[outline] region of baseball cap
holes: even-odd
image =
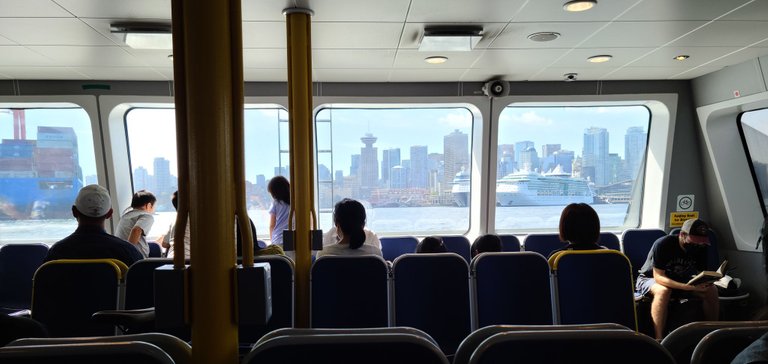
[[[699,219],[689,219],[684,222],[681,228],[680,232],[688,235],[691,242],[709,244],[709,225],[705,222]]]
[[[108,191],[103,187],[96,184],[92,184],[84,187],[80,190],[76,198],[74,206],[82,214],[91,217],[101,217],[107,214],[111,207],[110,197]]]

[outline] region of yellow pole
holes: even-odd
[[[295,217],[295,245],[296,249],[295,294],[295,327],[309,327],[309,278],[311,262],[311,251],[310,244],[311,234],[310,217],[314,216],[313,209],[314,199],[313,178],[314,164],[312,130],[312,119],[311,32],[311,10],[300,8],[288,8],[283,11],[286,17],[287,32],[289,117],[291,162],[291,215]]]
[[[242,79],[233,86],[232,49],[243,45],[233,43],[230,34],[233,22],[242,22],[231,17],[233,8],[241,6],[239,0],[217,1],[187,0],[183,10],[187,92],[187,107],[190,179],[189,193],[190,199],[191,249],[194,261],[190,280],[192,331],[192,358],[194,364],[223,363],[237,364],[238,360],[237,326],[234,320],[235,297],[234,286],[234,222],[235,200],[233,155],[233,115],[236,102],[233,98],[234,87],[241,87]]]

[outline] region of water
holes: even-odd
[[[419,235],[442,234],[463,234],[469,229],[469,208],[449,207],[374,208],[367,207],[368,221],[367,227],[381,235]],[[41,242],[52,243],[72,233],[76,227],[76,221],[72,218],[58,220],[34,220],[0,221],[0,242]],[[537,231],[556,231],[563,206],[526,206],[524,207],[500,207],[496,209],[496,229],[500,231],[510,230]],[[592,205],[600,217],[603,231],[615,230],[622,226],[627,208],[627,204]],[[148,236],[152,239],[167,232],[169,227],[175,220],[175,212],[163,212],[155,214],[155,222]],[[258,239],[269,240],[269,216],[266,210],[250,210],[249,214],[257,229]],[[332,226],[330,213],[319,213],[320,227],[325,230]]]

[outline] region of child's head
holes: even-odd
[[[561,241],[577,244],[581,244],[598,243],[600,232],[600,221],[597,213],[590,205],[583,203],[571,203],[562,210],[559,226],[559,235]]]
[[[268,191],[275,200],[283,202],[290,205],[290,185],[288,180],[284,177],[279,175],[272,178],[269,182],[267,187]]]
[[[501,240],[497,235],[491,234],[487,234],[478,237],[473,243],[471,247],[472,257],[473,257],[481,253],[490,252],[502,252],[502,244]]]
[[[419,242],[416,248],[416,253],[441,253],[448,252],[443,242],[442,238],[435,236],[429,236],[424,238],[421,242]]]
[[[153,208],[156,202],[156,197],[150,192],[146,190],[140,190],[135,192],[132,198],[131,208],[135,209],[144,208],[149,209]],[[152,204],[148,207],[147,204]]]

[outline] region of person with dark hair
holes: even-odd
[[[559,225],[559,237],[562,242],[568,243],[564,248],[556,250],[550,253],[550,257],[561,251],[568,250],[587,250],[606,249],[606,247],[602,246],[597,243],[600,236],[600,222],[599,217],[595,210],[588,204],[584,203],[571,203],[564,208],[561,214]]]
[[[288,222],[290,210],[290,185],[288,180],[282,176],[274,176],[269,182],[267,188],[273,199],[272,205],[269,209],[270,219],[269,225],[270,239],[273,245],[283,246],[283,231],[289,228]]]
[[[664,335],[670,300],[673,295],[688,298],[692,296],[700,298],[704,315],[706,321],[717,321],[719,313],[719,300],[717,287],[711,282],[692,285],[688,283],[691,278],[700,272],[706,270],[709,242],[709,225],[700,219],[689,219],[684,222],[678,235],[667,235],[656,240],[653,244],[636,282],[636,293],[643,296],[652,295],[651,314],[656,339],[661,340]]]
[[[162,247],[167,248],[166,257],[173,258],[175,254],[173,246],[175,242],[175,222],[169,229],[165,239],[168,243],[163,243]],[[190,260],[190,235],[191,237],[189,219],[188,217],[185,229],[184,240],[184,251],[185,259]],[[178,207],[178,191],[174,191],[172,195],[171,202],[173,206],[177,211]]]
[[[52,245],[43,261],[48,261],[60,259],[91,259],[108,258],[117,259],[129,266],[143,258],[136,248],[126,241],[107,233],[104,226],[106,220],[112,217],[111,201],[108,191],[99,185],[92,184],[84,187],[80,190],[72,207],[72,215],[76,218],[78,225],[74,233]]]
[[[153,215],[155,211],[156,198],[151,192],[144,190],[140,190],[133,194],[131,205],[122,216],[116,228],[115,235],[116,236],[129,242],[134,245],[144,258],[148,257],[149,253],[149,246],[146,239],[146,235],[150,230],[154,222]],[[162,245],[163,239],[163,235],[155,240]]]
[[[441,253],[448,252],[441,237],[437,236],[427,236],[421,241],[417,245],[415,252],[418,253]]]
[[[502,244],[501,240],[498,235],[492,234],[486,234],[480,236],[476,238],[471,247],[471,253],[473,258],[481,253],[490,252],[502,252]]]
[[[370,254],[382,256],[381,248],[374,245],[372,237],[380,245],[378,238],[372,232],[365,230],[366,218],[366,214],[365,207],[358,201],[346,198],[337,203],[334,208],[333,217],[334,227],[326,235],[336,236],[337,242],[329,245],[324,245],[323,249],[316,254],[318,258],[324,255],[366,255]]]

